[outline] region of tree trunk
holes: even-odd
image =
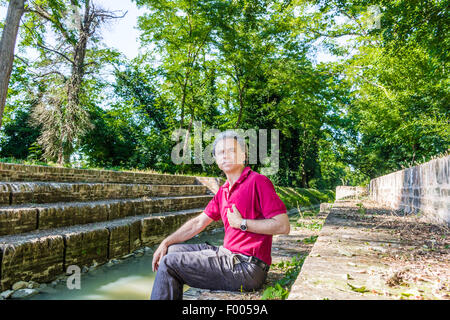
[[[90,15],[91,13],[89,0],[85,4],[85,14],[83,23],[79,26],[80,36],[74,48],[73,63],[71,71],[71,76],[67,88],[67,105],[65,115],[71,123],[77,123],[80,121],[79,116],[82,112],[80,105],[80,96],[82,81],[84,74],[84,64],[89,34],[88,34],[91,30],[91,24]],[[74,127],[70,126],[71,130],[67,130],[65,133],[65,139],[63,139],[63,162],[66,163],[70,162],[70,157],[74,149],[73,145],[76,134]]]
[[[24,12],[24,6],[25,0],[11,0],[9,4],[5,24],[0,42],[0,127],[1,129],[3,115],[8,89],[9,82],[13,64],[14,56],[14,52],[20,20]]]

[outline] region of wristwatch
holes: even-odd
[[[240,230],[245,231],[247,231],[247,219],[243,219],[240,226]]]

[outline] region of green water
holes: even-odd
[[[152,263],[153,253],[156,247],[153,247],[151,251],[147,251],[143,256],[128,258],[119,263],[109,267],[106,265],[99,266],[96,270],[81,274],[80,289],[68,289],[65,280],[54,287],[49,286],[40,293],[29,298],[29,300],[107,300],[111,299],[120,300],[149,300],[156,273],[152,271]],[[202,243],[206,241],[214,245],[218,246],[223,244],[224,233],[222,228],[214,232],[206,233],[202,233],[185,243]],[[185,285],[185,289],[189,288]]]

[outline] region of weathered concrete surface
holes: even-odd
[[[45,282],[53,280],[63,269],[64,247],[63,237],[60,235],[48,235],[38,238],[31,235],[15,238],[11,238],[5,243],[0,240],[1,274],[0,286],[2,290],[7,290],[16,282],[23,279],[31,280],[39,282]]]
[[[393,209],[398,209],[403,210],[408,213],[422,213],[434,218],[438,222],[450,224],[450,155],[444,157],[432,160],[426,163],[391,173],[371,180],[369,187],[370,198]]]
[[[394,231],[392,226],[377,221],[377,215],[393,216],[389,208],[385,208],[372,201],[365,201],[337,201],[333,205],[316,242],[312,250],[306,259],[299,275],[291,290],[288,300],[314,300],[319,299],[348,300],[395,299],[424,294],[417,298],[433,299],[433,295],[425,296],[428,289],[426,282],[421,283],[414,289],[414,283],[407,287],[390,287],[387,275],[392,274],[393,265],[386,257],[393,256],[398,257],[399,253],[405,255],[409,252],[403,247],[405,243]],[[441,260],[448,256],[448,249],[437,253]],[[437,279],[444,283],[449,282],[448,274],[441,279]],[[434,263],[428,260],[429,265]],[[404,293],[408,291],[416,293]],[[402,223],[400,219],[400,229]],[[449,264],[447,259],[447,269]]]
[[[149,197],[134,199],[102,200],[98,201],[56,203],[44,204],[26,204],[6,206],[0,206],[0,236],[10,234],[17,234],[38,229],[41,230],[81,224],[85,224],[123,218],[129,216],[164,212],[172,210],[175,211],[196,208],[205,207],[214,195],[196,195],[192,196],[164,197]]]
[[[20,209],[8,207],[3,207],[5,208],[0,208],[0,235],[12,234],[28,232],[36,229],[38,225],[38,210],[35,208],[22,208]]]
[[[219,178],[121,171],[73,169],[68,168],[0,163],[0,288],[7,291],[16,281],[29,281],[48,282],[53,280],[64,272],[69,265],[77,265],[81,268],[96,264],[101,264],[111,259],[121,257],[140,248],[145,244],[156,244],[190,218],[201,213],[224,180]],[[218,227],[217,222],[210,227]]]
[[[212,177],[196,177],[196,181],[197,183],[207,187],[211,193],[216,194],[219,188],[226,182],[226,178]]]
[[[148,197],[176,196],[193,195],[205,195],[209,189],[206,185],[162,185],[140,184],[104,183],[87,183],[79,182],[75,183],[61,182],[0,182],[0,204],[5,204],[9,205],[27,203],[48,203],[78,201],[78,202],[87,201]]]
[[[182,185],[192,185],[196,184],[196,176],[191,176],[149,173],[125,171],[100,170],[84,169],[77,169],[61,167],[54,167],[34,165],[29,165],[5,163],[0,163],[0,181],[47,181],[70,182],[95,182],[108,183],[159,184]]]
[[[362,196],[367,196],[368,192],[368,188],[364,187],[344,186],[337,186],[336,189],[336,195],[335,199],[337,200],[346,199],[357,199]]]
[[[145,215],[135,216],[109,221],[45,230],[38,230],[24,234],[16,235],[11,235],[0,237],[1,283],[1,290],[8,290],[12,284],[18,281],[27,281],[48,282],[55,279],[59,275],[70,265],[76,265],[80,267],[89,266],[95,263],[101,264],[111,259],[120,257],[133,251],[145,245],[156,245],[166,236],[177,229],[183,223],[201,213],[202,209],[198,208],[171,212],[161,213],[153,216]],[[219,223],[213,223],[208,229],[220,227]]]

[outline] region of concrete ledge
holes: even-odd
[[[146,197],[179,196],[206,195],[208,190],[207,186],[199,185],[162,185],[140,184],[102,183],[83,183],[79,182],[75,183],[61,182],[0,182],[0,204],[11,205],[30,203],[47,203],[79,201],[93,201],[102,200]]]
[[[0,244],[0,249],[1,263],[0,267],[1,272],[0,287],[4,290],[8,289],[16,282],[23,279],[27,279],[28,281],[47,282],[55,279],[57,275],[61,273],[63,269],[64,251],[63,235],[53,235],[41,238],[27,237],[17,238],[15,243]]]
[[[11,235],[0,237],[0,286],[3,291],[9,289],[13,283],[21,280],[26,281],[48,282],[54,280],[58,275],[63,273],[69,265],[77,265],[81,268],[95,263],[101,264],[112,258],[117,258],[133,251],[142,246],[158,244],[164,237],[175,230],[184,222],[202,212],[203,208],[188,209],[175,212],[164,212],[150,216],[144,215],[128,217],[111,221],[101,222],[47,230],[38,230],[18,235]],[[207,230],[220,227],[217,223],[212,223]]]
[[[358,197],[368,196],[368,188],[366,187],[343,186],[337,186],[336,189],[336,200],[347,199],[358,199]]]
[[[400,299],[411,296],[426,299],[436,299],[433,293],[432,282],[428,280],[423,282],[412,282],[405,287],[399,286],[390,287],[389,281],[396,277],[395,269],[399,272],[408,265],[404,258],[412,259],[408,268],[413,268],[412,264],[427,252],[422,250],[423,240],[405,240],[400,236],[402,229],[409,225],[416,230],[421,230],[423,238],[427,239],[431,236],[442,237],[435,233],[437,229],[431,224],[408,221],[406,216],[398,215],[390,209],[369,200],[358,201],[336,201],[331,208],[312,250],[305,260],[300,273],[292,288],[288,300],[349,300]],[[445,269],[445,256],[441,255],[448,253],[449,249],[437,250],[430,253],[436,252],[436,260],[426,259],[427,268]],[[446,279],[437,273],[436,280],[445,283]],[[412,251],[416,252],[417,256],[412,256]],[[445,249],[445,243],[440,246]],[[420,279],[419,275],[414,279]],[[423,265],[424,261],[418,264]]]
[[[43,204],[33,204],[5,206],[0,206],[0,236],[10,234],[17,234],[38,229],[40,230],[105,221],[123,218],[129,216],[164,212],[172,210],[176,211],[179,210],[196,208],[206,206],[214,195],[198,195],[196,196],[161,197],[130,199],[108,200],[81,202],[74,202]]]
[[[99,170],[85,169],[79,169],[60,167],[56,167],[33,165],[29,165],[6,163],[0,163],[0,181],[47,181],[70,182],[92,182],[115,183],[132,183],[137,184],[141,183],[150,184],[192,185],[196,183],[196,177],[192,176],[161,174],[146,173],[126,171]]]

